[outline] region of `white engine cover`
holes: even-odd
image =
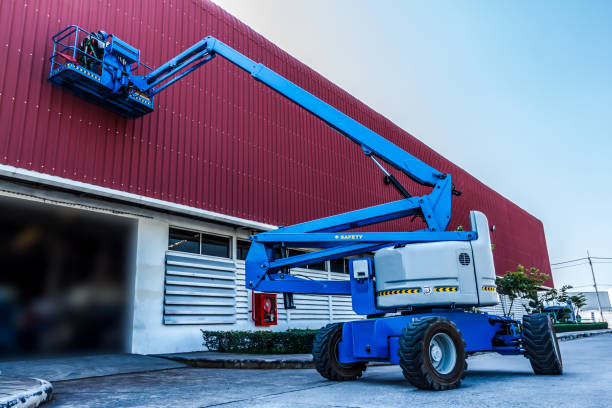
[[[385,308],[411,306],[490,306],[498,303],[498,297],[495,288],[495,272],[487,218],[482,212],[470,211],[471,231],[476,231],[478,236],[474,241],[450,241],[407,245],[399,248],[386,248],[376,251],[374,258],[374,272],[376,279],[377,303],[379,308]]]

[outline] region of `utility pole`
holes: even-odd
[[[587,256],[591,271],[597,300],[599,310],[602,321],[602,322],[606,322],[605,321],[602,310],[596,281],[594,273],[593,265],[590,256],[588,249],[587,252]]]

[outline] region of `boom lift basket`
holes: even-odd
[[[130,76],[141,66],[149,71],[153,70],[140,61],[140,51],[131,46],[113,35],[103,40],[98,38],[98,33],[89,32],[75,25],[71,25],[53,36],[53,52],[50,58],[51,62],[49,80],[54,83],[71,91],[81,97],[128,118],[135,118],[154,111],[153,98],[141,92],[129,80]]]

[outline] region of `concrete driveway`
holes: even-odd
[[[83,407],[285,407],[309,408],[330,406],[335,407],[496,407],[611,407],[612,361],[612,334],[598,336],[560,343],[566,368],[563,376],[533,376],[528,360],[520,356],[479,355],[469,359],[468,374],[460,389],[444,392],[428,392],[415,389],[406,382],[397,366],[370,367],[362,379],[354,382],[336,383],[324,380],[313,370],[248,370],[177,368],[141,373],[114,375],[96,378],[54,382],[55,394],[54,401],[48,406]]]

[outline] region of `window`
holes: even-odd
[[[169,234],[168,249],[170,250],[198,254],[229,258],[230,256],[230,248],[231,238],[205,234],[192,231],[175,228],[169,228]]]
[[[308,252],[294,249],[288,249],[287,252],[287,257],[294,256],[305,254]]]
[[[305,266],[307,269],[316,270],[326,271],[326,267],[325,262],[319,262],[311,264]]]
[[[199,254],[200,238],[200,234],[195,232],[177,229],[175,228],[170,228],[169,232],[169,236],[168,249],[171,250]]]
[[[237,240],[237,253],[236,255],[237,259],[242,260],[246,260],[247,254],[250,247],[251,242],[250,241],[242,240],[238,239],[240,240]]]
[[[230,238],[228,237],[214,236],[216,235],[201,234],[202,239],[201,244],[201,254],[206,255],[228,258],[230,257]]]
[[[340,258],[338,259],[334,259],[330,261],[330,271],[332,272],[349,274],[348,264],[348,260],[344,258]]]

